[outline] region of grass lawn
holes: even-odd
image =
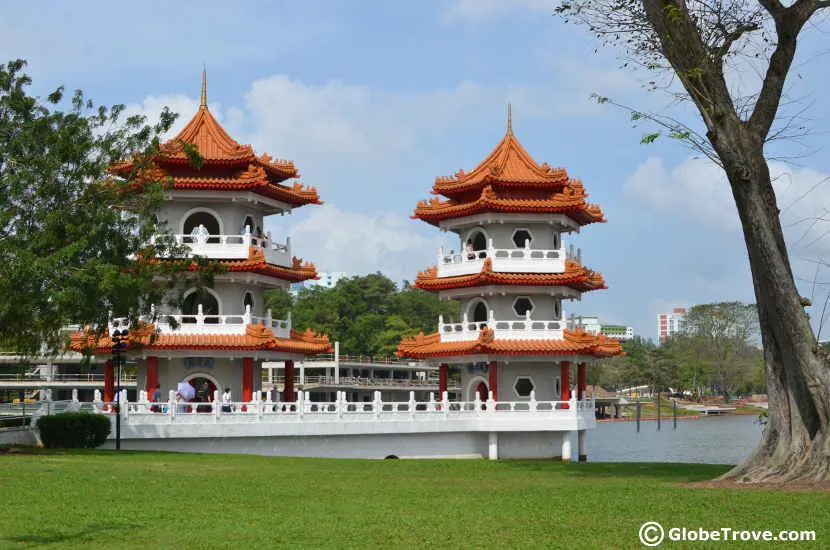
[[[829,548],[830,540],[830,493],[819,493],[688,488],[676,484],[713,478],[727,469],[723,466],[672,464],[565,464],[545,461],[417,460],[376,461],[274,458],[254,456],[205,455],[96,451],[59,454],[0,454],[0,483],[4,502],[0,516],[0,548],[214,549],[289,548],[578,548],[592,549],[641,548],[637,532],[644,521],[659,521],[666,527],[760,529],[815,529],[817,542],[788,543],[732,542],[742,548]],[[663,548],[725,548],[731,543],[665,542]]]

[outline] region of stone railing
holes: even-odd
[[[444,323],[443,316],[439,316],[438,331],[442,342],[470,341],[478,339],[483,328],[488,328],[494,331],[494,339],[531,340],[561,340],[564,336],[563,331],[566,327],[566,320],[563,312],[561,319],[547,320],[531,319],[529,311],[524,319],[514,320],[501,320],[495,319],[492,309],[488,321],[469,321],[465,313],[460,323]]]
[[[202,256],[211,259],[248,259],[250,247],[259,248],[263,250],[265,261],[271,265],[292,266],[292,257],[290,237],[287,236],[285,244],[273,242],[270,237],[260,237],[247,233],[235,235],[231,235],[200,233],[195,231],[191,234],[177,234],[171,235],[177,244],[188,246],[192,255]],[[150,243],[155,243],[157,239],[153,238]]]
[[[477,273],[481,270],[486,259],[491,258],[493,272],[531,273],[559,273],[564,272],[567,252],[565,246],[558,249],[536,249],[530,248],[529,244],[522,248],[495,248],[491,238],[487,249],[474,251],[447,252],[441,247],[437,256],[437,277],[447,277]]]
[[[286,320],[273,318],[269,309],[264,317],[253,316],[248,305],[244,314],[218,315],[207,315],[203,313],[203,305],[197,304],[197,314],[156,314],[154,308],[150,316],[142,320],[153,323],[161,333],[182,334],[230,334],[245,335],[248,325],[261,323],[272,330],[275,336],[282,338],[289,338],[292,324],[290,311]],[[111,334],[115,327],[130,328],[124,318],[111,319],[109,331]]]
[[[594,402],[592,396],[579,401],[574,397],[568,401],[536,401],[534,392],[524,401],[495,401],[491,392],[488,399],[458,402],[449,400],[447,391],[438,400],[433,392],[427,401],[415,401],[415,391],[410,392],[408,401],[382,401],[380,391],[375,391],[373,400],[368,402],[349,402],[346,398],[347,392],[338,390],[336,401],[320,402],[311,401],[309,392],[299,391],[295,402],[277,402],[255,399],[249,402],[234,402],[228,407],[220,403],[218,390],[211,403],[176,402],[175,393],[171,391],[167,402],[151,403],[146,398],[146,392],[141,391],[139,401],[127,403],[122,412],[126,424],[133,426],[175,423],[193,424],[238,423],[284,423],[321,420],[347,422],[408,420],[433,422],[437,419],[496,418],[508,415],[515,419],[527,418],[540,420],[571,419],[578,418],[592,424],[594,420]],[[99,401],[93,404],[93,410],[102,411],[112,408]],[[519,432],[528,428],[520,421],[516,427]]]

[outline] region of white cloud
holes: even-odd
[[[313,260],[319,271],[343,271],[354,275],[374,272],[379,270],[396,282],[414,279],[417,273],[433,263],[443,237],[436,230],[401,216],[388,214],[368,214],[343,210],[333,205],[303,207],[306,212],[294,214],[289,218],[270,218],[266,224],[277,229],[273,234],[290,234],[296,255]],[[296,216],[303,216],[298,221],[291,220]]]
[[[477,23],[516,13],[530,12],[547,13],[553,13],[554,3],[548,0],[455,0],[446,15],[447,21],[464,21]]]
[[[690,159],[669,171],[658,158],[650,158],[638,168],[625,184],[625,194],[664,214],[684,218],[701,226],[723,231],[742,238],[740,222],[728,182],[722,170],[705,159]],[[769,162],[781,216],[781,221],[794,273],[804,295],[813,297],[813,279],[826,280],[826,270],[816,271],[816,262],[830,262],[830,175],[808,168],[797,169],[782,163]],[[731,288],[732,281],[706,277],[698,281],[687,281],[689,288],[708,289],[709,294],[726,296],[743,294],[750,290],[743,284],[739,288]],[[816,290],[822,294],[830,287],[828,282]],[[733,264],[738,258],[722,259]],[[689,265],[687,271],[694,272],[696,266]]]

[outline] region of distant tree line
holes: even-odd
[[[327,335],[333,341],[339,341],[341,354],[377,356],[390,356],[394,354],[401,339],[423,332],[427,334],[437,331],[438,316],[456,317],[459,305],[454,301],[441,302],[436,294],[413,288],[405,280],[400,288],[390,279],[380,273],[365,275],[340,280],[333,288],[315,287],[301,289],[295,299],[286,289],[266,292],[266,307],[272,308],[272,315],[284,319],[291,310],[293,326],[299,329],[311,328]]]
[[[755,305],[736,302],[725,302],[693,306],[685,317],[686,330],[667,339],[659,346],[652,341],[638,337],[622,344],[626,355],[602,361],[589,370],[589,382],[613,389],[643,385],[659,391],[689,392],[693,395],[721,395],[727,397],[747,393],[761,393],[766,391],[766,370],[758,337],[759,329]]]

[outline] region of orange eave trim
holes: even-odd
[[[232,350],[280,352],[310,355],[333,352],[333,348],[327,336],[315,333],[309,329],[302,333],[292,329],[289,339],[276,337],[270,329],[261,324],[247,326],[245,335],[228,334],[196,335],[198,334],[155,333],[155,326],[151,324],[143,324],[137,329],[131,330],[127,349],[140,348],[144,350]],[[97,338],[93,331],[89,330],[71,334],[70,347],[73,351],[81,353],[87,352],[98,355],[111,353],[113,343],[107,334]]]
[[[534,199],[503,197],[491,186],[486,186],[476,200],[467,202],[458,202],[454,200],[443,200],[436,198],[419,202],[412,217],[436,225],[443,220],[473,215],[484,212],[549,213],[564,213],[581,225],[606,221],[599,206],[586,203],[583,185],[574,179],[560,192],[556,192],[544,199]]]
[[[415,337],[401,340],[396,355],[417,359],[483,354],[524,356],[531,355],[585,355],[600,358],[622,355],[622,348],[619,342],[602,335],[594,335],[578,330],[564,330],[564,338],[560,340],[498,340],[494,339],[492,330],[485,328],[481,332],[477,340],[458,342],[441,342],[439,333],[433,333],[426,336],[422,333]]]
[[[523,273],[493,272],[492,267],[492,258],[486,258],[480,272],[473,274],[448,277],[437,277],[437,267],[432,267],[418,274],[414,286],[427,291],[435,291],[492,285],[553,286],[566,286],[582,292],[604,289],[608,288],[601,274],[591,270],[570,259],[565,259],[565,271],[561,273]]]

